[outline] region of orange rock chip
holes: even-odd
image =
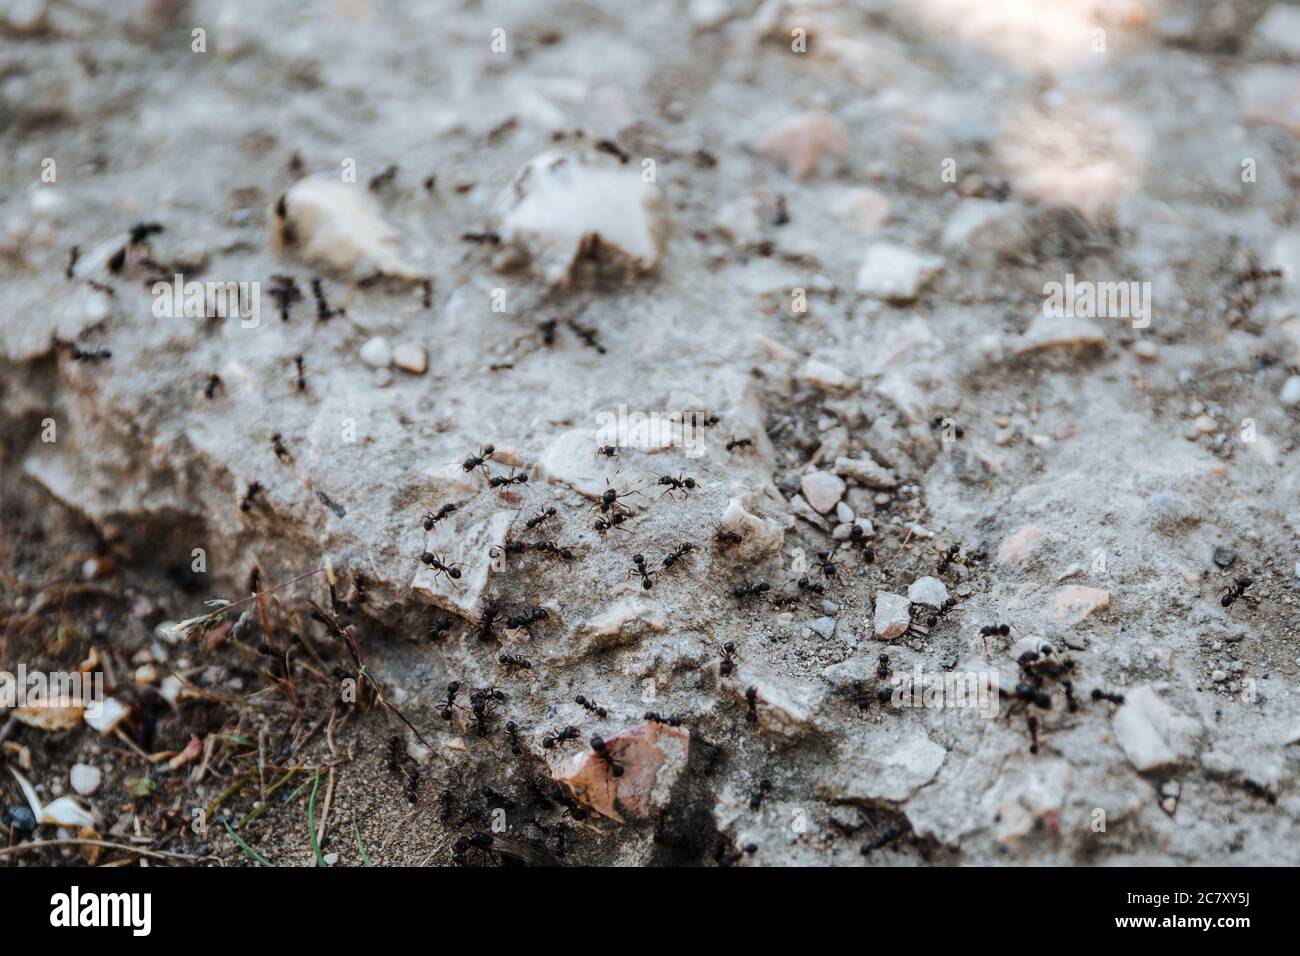
[[[673,785],[686,766],[689,747],[689,733],[685,730],[647,721],[615,736],[605,738],[608,751],[624,771],[621,777],[614,777],[607,764],[590,749],[567,760],[554,773],[554,779],[590,808],[604,816],[621,823],[625,816],[647,818],[654,809],[667,804]]]

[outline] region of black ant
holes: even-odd
[[[293,462],[293,457],[284,444],[283,439],[281,434],[277,432],[271,436],[274,453],[281,462]]]
[[[605,708],[598,705],[581,694],[575,697],[575,702],[590,712],[592,712],[603,718],[607,717],[607,712]]]
[[[420,557],[421,562],[433,568],[435,578],[440,574],[446,574],[449,579],[459,579],[462,575],[459,563],[446,564],[445,559],[425,550]]]
[[[552,731],[543,736],[542,743],[543,749],[552,749],[562,743],[573,740],[577,740],[580,736],[580,732],[578,728],[573,726],[567,726],[557,731]]]
[[[368,187],[372,191],[378,191],[386,187],[394,181],[398,171],[398,166],[395,164],[390,164],[376,174],[369,180]]]
[[[503,653],[498,658],[499,663],[523,669],[530,670],[532,666],[531,662],[524,658],[515,655]]]
[[[520,555],[526,552],[528,548],[528,543],[520,541],[515,541],[507,539],[500,545],[495,545],[489,549],[489,554],[493,557],[498,557],[502,555]]]
[[[629,528],[622,527],[628,516],[619,512],[614,512],[607,518],[603,517],[596,520],[593,525],[594,529],[603,535],[608,531],[613,529],[622,530],[627,533],[631,533]]]
[[[439,798],[441,806],[439,817],[440,821],[445,822],[450,818],[452,806],[454,802],[454,796],[450,790],[443,790]]]
[[[447,685],[446,700],[440,711],[440,715],[443,720],[448,721],[452,720],[453,710],[455,706],[455,699],[460,690],[461,686],[460,681],[452,681]]]
[[[1235,601],[1244,596],[1246,589],[1252,585],[1253,581],[1247,577],[1237,577],[1232,585],[1227,586],[1220,592],[1222,596],[1220,602],[1222,607],[1229,608]]]
[[[624,513],[631,514],[631,509],[627,506],[622,504],[620,499],[634,495],[640,496],[640,492],[634,488],[621,493],[607,483],[607,487],[602,494],[600,502],[592,506],[591,510],[599,509],[603,515],[613,511],[618,514],[618,509],[622,508]]]
[[[204,391],[205,397],[210,400],[214,398],[217,391],[223,387],[223,382],[219,375],[211,374],[208,379]]]
[[[726,442],[725,447],[727,451],[731,451],[752,446],[753,442],[753,438],[742,438],[738,439],[734,437]]]
[[[770,585],[766,582],[761,581],[757,582],[749,582],[744,585],[734,588],[733,592],[733,596],[739,599],[749,596],[765,593],[770,590]]]
[[[799,596],[796,594],[776,594],[772,599],[771,605],[773,609],[778,610],[789,608],[799,607],[801,603]]]
[[[836,576],[837,572],[837,567],[831,558],[831,553],[828,551],[817,552],[819,560],[818,565],[818,570],[828,579]]]
[[[481,640],[490,640],[493,635],[493,626],[500,612],[500,606],[494,601],[488,601],[484,607],[480,619],[477,623],[477,629]]]
[[[506,723],[505,728],[511,742],[511,751],[513,756],[518,756],[523,752],[518,737],[518,726],[516,722],[512,720]]]
[[[595,453],[595,458],[603,457],[609,459],[613,459],[617,457],[618,449],[616,445],[603,445],[598,447]]]
[[[302,295],[296,284],[296,280],[291,276],[276,274],[271,277],[272,285],[268,294],[279,309],[281,319],[285,322],[289,321],[292,304],[302,299]]]
[[[680,727],[683,722],[683,718],[676,716],[665,716],[653,711],[648,711],[643,716],[644,720],[673,727]]]
[[[1039,740],[1038,736],[1039,728],[1039,720],[1036,715],[1030,714],[1027,718],[1027,727],[1031,735],[1031,741],[1030,752],[1036,755],[1039,751]]]
[[[470,243],[482,245],[496,245],[501,242],[501,238],[499,234],[494,231],[488,230],[477,232],[466,232],[461,235],[461,240]]]
[[[325,322],[337,315],[345,314],[345,310],[331,308],[324,293],[322,280],[318,277],[310,279],[310,287],[316,304],[318,321]]]
[[[736,649],[734,642],[728,641],[723,644],[721,650],[721,655],[722,659],[719,666],[719,674],[722,676],[729,676],[736,669],[734,659]]]
[[[892,674],[892,669],[890,665],[890,658],[888,654],[881,654],[878,659],[876,674],[879,681],[886,681]]]
[[[720,416],[712,415],[700,419],[698,412],[691,412],[691,425],[698,427],[712,427],[716,425],[720,422]]]
[[[850,546],[860,550],[863,563],[869,564],[874,563],[876,554],[873,547],[867,545],[867,537],[865,529],[859,525],[855,524],[851,527],[849,541]]]
[[[77,245],[73,245],[69,251],[69,259],[65,271],[65,278],[72,280],[75,276],[75,269],[81,255],[81,248]]]
[[[806,576],[799,579],[797,583],[798,588],[802,591],[807,591],[821,595],[825,590],[824,586],[818,583],[811,582]]]
[[[931,430],[936,431],[944,427],[947,420],[944,416],[935,416],[930,423]],[[964,438],[964,430],[962,426],[956,425],[953,433],[956,439],[960,440]]]
[[[666,495],[673,496],[674,492],[681,491],[684,499],[689,497],[689,490],[697,489],[697,482],[691,477],[664,475],[657,480],[659,485],[667,486],[665,491],[661,496]]]
[[[556,515],[556,508],[552,506],[540,511],[536,515],[530,518],[526,522],[526,527],[530,530],[538,526]]]
[[[937,573],[942,574],[947,572],[951,563],[956,561],[960,552],[960,546],[956,544],[952,544],[947,550],[937,566]]]
[[[1073,681],[1069,679],[1061,680],[1062,686],[1066,695],[1067,703],[1067,710],[1071,713],[1077,712],[1079,704],[1075,696]]]
[[[681,544],[673,551],[668,554],[665,558],[662,566],[665,570],[673,567],[676,563],[694,550],[694,546],[688,542]]]
[[[447,618],[443,618],[436,621],[427,628],[426,632],[428,639],[436,641],[442,638],[450,629],[453,623],[451,619]]]
[[[752,685],[745,690],[745,697],[747,705],[746,721],[754,725],[758,720],[757,706],[758,698],[758,691],[756,686]]]
[[[485,474],[488,474],[486,466],[486,462],[492,458],[495,453],[495,447],[490,444],[481,448],[478,454],[467,456],[462,463],[462,468],[464,472],[469,473],[473,472],[476,468],[482,469]]]
[[[1010,626],[1004,623],[995,624],[982,626],[980,630],[980,637],[983,638],[986,654],[988,649],[989,639],[993,637],[1006,637],[1010,635],[1011,630]]]
[[[739,851],[729,848],[724,839],[720,836],[714,852],[714,859],[720,867],[729,867],[743,859],[745,855],[751,855],[757,852],[758,848],[755,843],[748,843],[743,847],[743,851]]]
[[[435,524],[456,511],[458,507],[453,503],[447,503],[442,505],[436,513],[432,512],[427,512],[421,522],[425,531],[432,531]]]
[[[306,387],[304,364],[304,356],[300,354],[295,356],[296,376],[296,386],[299,391],[305,391]]]
[[[593,147],[598,151],[606,153],[613,156],[619,160],[621,164],[625,165],[630,161],[630,157],[625,151],[612,141],[607,139],[598,140]]]
[[[606,354],[607,349],[599,342],[596,329],[583,326],[573,319],[569,319],[565,322],[569,327],[587,347],[594,349],[599,354]]]
[[[249,512],[254,504],[254,500],[262,490],[261,482],[255,481],[248,483],[245,494],[240,503],[241,510],[245,512]]]
[[[475,691],[471,696],[471,708],[474,714],[477,727],[480,736],[487,736],[487,724],[491,717],[490,709],[492,704],[496,702],[503,702],[507,699],[504,693],[495,689]]]
[[[614,777],[621,777],[624,772],[624,767],[615,760],[603,738],[598,735],[593,735],[590,740],[591,747],[598,757],[605,762]]]
[[[560,785],[556,784],[552,790],[552,795],[556,801],[565,806],[564,815],[570,816],[574,821],[581,822],[587,818],[589,812],[576,799],[565,791]]]
[[[1102,700],[1105,700],[1118,706],[1125,704],[1125,699],[1124,695],[1118,693],[1108,692],[1098,688],[1094,688],[1091,692],[1091,698],[1094,702]]]
[[[494,488],[512,485],[513,484],[524,484],[528,482],[528,477],[527,473],[516,474],[512,468],[511,474],[507,476],[495,476],[490,478],[489,485]]]
[[[653,578],[657,571],[649,571],[646,566],[644,555],[638,553],[633,556],[633,561],[634,567],[628,570],[627,577],[631,577],[635,575],[639,575],[641,579],[643,589],[648,590],[653,587],[654,582]]]
[[[555,336],[557,325],[557,320],[553,319],[539,321],[537,324],[542,337],[543,344],[547,347],[553,347],[555,342]]]
[[[534,545],[535,550],[545,552],[551,553],[563,560],[570,560],[574,559],[575,555],[571,548],[559,546],[556,542],[550,541],[539,542]]]
[[[772,788],[771,782],[766,779],[760,780],[758,790],[750,796],[749,806],[752,811],[756,811],[760,809],[763,800],[766,795]]]
[[[726,529],[719,529],[715,535],[715,540],[719,543],[725,545],[734,545],[739,544],[744,540],[742,535],[734,530]]]
[[[543,608],[534,606],[523,613],[509,616],[506,623],[508,629],[526,629],[531,624],[548,618],[548,612]]]
[[[432,308],[433,302],[433,285],[432,280],[426,278],[421,281],[421,289],[422,297],[421,304],[423,309],[428,310]]]
[[[86,349],[79,346],[73,346],[71,353],[72,360],[83,362],[97,362],[112,358],[112,351],[106,348]]]
[[[854,693],[854,702],[860,711],[867,711],[870,706],[870,699],[864,682],[860,680],[853,680],[852,685]]]
[[[476,849],[490,856],[492,855],[492,848],[495,841],[491,835],[485,832],[475,832],[469,837],[461,836],[457,838],[453,845],[452,861],[457,865],[465,865],[467,861],[467,854],[470,849]]]

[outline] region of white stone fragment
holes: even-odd
[[[1191,756],[1198,727],[1196,721],[1182,714],[1161,699],[1150,685],[1145,685],[1125,694],[1125,702],[1115,713],[1112,723],[1117,741],[1135,767],[1143,772],[1174,764]]]
[[[128,711],[127,707],[114,698],[109,697],[99,703],[88,706],[84,718],[86,723],[96,730],[105,735],[112,733],[126,716]]]
[[[643,181],[640,163],[628,163],[584,145],[569,149],[556,149],[543,152],[523,166],[495,203],[502,239],[529,252],[533,267],[551,287],[568,284],[575,264],[580,258],[596,257],[604,265],[635,274],[653,269],[662,257],[669,231],[667,204],[657,184]]]
[[[948,601],[949,595],[946,587],[942,581],[932,576],[925,576],[915,580],[910,586],[908,592],[908,599],[914,604],[925,605],[934,608],[941,608]]]
[[[69,776],[70,785],[76,793],[84,796],[94,794],[102,783],[102,772],[96,767],[87,764],[77,763],[71,768]]]
[[[588,498],[599,499],[614,473],[605,469],[596,454],[600,437],[596,430],[581,428],[568,430],[556,437],[543,452],[538,462],[540,471],[550,482],[566,484]]]
[[[1287,378],[1279,394],[1280,401],[1286,405],[1295,405],[1300,404],[1300,375],[1294,375]]]
[[[840,457],[836,459],[834,467],[835,473],[843,477],[852,479],[865,487],[877,489],[894,489],[899,482],[893,472],[867,457],[853,458]]]
[[[784,529],[778,522],[761,518],[749,512],[744,506],[743,498],[731,498],[721,517],[720,529],[734,532],[742,536],[742,541],[735,546],[736,556],[743,558],[752,558],[779,551],[782,546],[784,538]]]
[[[805,500],[820,514],[824,515],[832,511],[840,501],[844,493],[846,486],[842,478],[829,472],[821,471],[814,471],[801,478],[801,487]]]
[[[874,619],[874,632],[877,640],[888,641],[894,640],[905,632],[910,624],[910,602],[906,597],[888,592],[881,591],[876,593]]]
[[[387,368],[392,362],[393,352],[388,340],[382,336],[375,336],[366,341],[362,346],[359,352],[360,359],[368,365],[375,368]]]
[[[915,300],[926,284],[945,266],[943,257],[915,252],[907,248],[889,243],[879,242],[869,247],[856,278],[857,291],[865,295],[894,302],[909,302]]]
[[[427,354],[424,348],[413,343],[401,343],[392,350],[392,362],[396,367],[413,374],[423,374],[427,368]]]
[[[848,394],[857,388],[857,380],[830,364],[810,359],[800,368],[798,374],[800,379],[826,392],[841,394]]]
[[[293,254],[305,261],[321,265],[340,273],[363,277],[377,272],[409,280],[422,279],[418,270],[399,256],[400,237],[397,229],[383,219],[361,183],[343,183],[336,175],[322,174],[299,179],[274,205],[268,218],[271,229],[271,245],[274,250]]]

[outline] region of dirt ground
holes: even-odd
[[[20,0],[0,12],[0,669],[100,673],[125,716],[109,729],[0,709],[0,865],[68,864],[393,865],[548,863],[615,865],[1299,864],[1300,241],[1295,202],[1300,121],[1300,6],[1139,0],[709,0],[615,3],[156,0],[115,4]],[[252,285],[260,319],[166,305],[173,280]],[[665,439],[600,431],[621,411],[676,422]],[[954,698],[952,681],[993,679],[989,709]],[[947,689],[908,707],[893,693],[948,677]],[[1053,284],[1100,294],[1053,312]],[[67,797],[66,820],[29,819]],[[490,850],[455,842],[491,833]]]

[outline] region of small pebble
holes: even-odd
[[[846,486],[844,480],[831,472],[815,471],[803,476],[801,480],[801,487],[804,497],[815,510],[823,515],[833,510],[843,496]]]
[[[1295,405],[1300,404],[1300,375],[1293,375],[1286,380],[1282,388],[1279,396],[1282,403],[1286,405]]]
[[[387,368],[393,360],[393,351],[385,337],[377,336],[370,339],[362,346],[359,354],[362,361],[374,368]]]
[[[91,795],[97,791],[102,781],[102,772],[96,767],[78,762],[72,767],[69,776],[69,782],[75,792],[84,796]]]
[[[1158,348],[1155,342],[1145,339],[1136,343],[1133,348],[1134,354],[1140,359],[1144,361],[1154,361],[1158,355]]]
[[[392,361],[398,368],[413,374],[423,374],[427,368],[427,354],[423,347],[410,343],[401,343],[392,351]]]
[[[836,506],[836,516],[841,523],[850,523],[854,521],[855,517],[853,510],[847,503],[841,501]]]
[[[835,627],[835,619],[831,617],[821,617],[808,622],[807,627],[810,630],[825,638],[829,638],[833,635]]]

